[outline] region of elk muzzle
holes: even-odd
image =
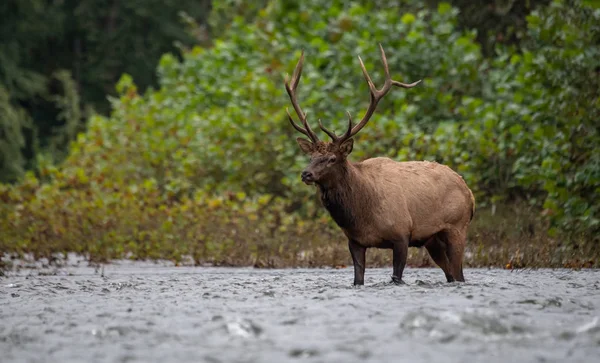
[[[310,185],[315,182],[313,173],[307,170],[304,170],[301,174],[301,179],[305,184]]]

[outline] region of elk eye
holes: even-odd
[[[330,164],[332,164],[336,162],[336,157],[337,156],[333,155],[329,157],[328,162]]]

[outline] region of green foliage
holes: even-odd
[[[261,10],[252,7],[229,13],[238,1],[220,3],[218,12],[236,14],[213,45],[186,50],[181,61],[171,54],[164,54],[157,69],[159,88],[140,94],[132,76],[125,73],[117,84],[110,117],[93,116],[86,132],[78,135],[65,162],[58,168],[47,162],[40,167],[40,181],[28,177],[22,184],[5,190],[3,195],[15,208],[5,208],[3,220],[21,252],[79,251],[106,258],[129,253],[136,257],[199,255],[198,261],[247,253],[266,242],[270,256],[292,260],[302,252],[326,248],[332,235],[342,237],[315,199],[314,190],[300,183],[299,175],[307,161],[293,141],[298,135],[288,122],[285,110],[289,105],[282,78],[292,70],[303,48],[306,58],[299,93],[300,102],[314,128],[319,118],[330,128],[341,130],[347,121],[346,110],[359,120],[368,105],[368,92],[356,56],[360,54],[375,83],[380,86],[383,72],[377,49],[378,42],[385,48],[393,79],[408,82],[423,79],[422,84],[410,90],[394,89],[380,104],[376,114],[356,138],[353,160],[384,155],[398,160],[427,159],[447,164],[461,173],[476,195],[479,207],[507,203],[528,204],[539,234],[549,233],[574,245],[597,246],[600,170],[598,116],[600,12],[577,1],[555,1],[527,16],[528,27],[519,46],[498,47],[495,58],[484,58],[474,32],[458,27],[458,10],[443,1],[431,9],[409,0],[401,11],[397,4],[376,6],[371,2],[357,2],[308,0],[303,2],[271,1]],[[225,204],[228,197],[239,202]]]
[[[282,3],[273,3],[262,12],[254,24],[249,25],[238,19],[232,24],[227,36],[230,40],[218,40],[211,49],[197,48],[186,54],[181,64],[174,56],[165,55],[159,64],[160,89],[141,97],[128,75],[117,86],[120,97],[114,104],[111,119],[96,117],[91,120],[88,133],[77,141],[65,167],[93,165],[92,173],[101,173],[109,179],[135,181],[154,176],[160,185],[185,193],[198,187],[214,192],[243,191],[251,195],[269,193],[303,203],[311,202],[313,192],[300,184],[298,176],[306,161],[294,144],[295,132],[286,120],[284,111],[288,101],[283,90],[283,75],[293,69],[301,48],[305,50],[307,58],[300,93],[301,101],[314,124],[318,116],[331,126],[340,129],[345,122],[347,109],[358,118],[368,105],[368,90],[362,77],[356,55],[361,53],[376,82],[381,79],[382,70],[376,44],[384,44],[395,77],[404,80],[415,80],[425,77],[424,85],[409,92],[393,91],[381,105],[371,125],[360,134],[356,157],[361,158],[383,154],[394,157],[403,146],[402,139],[407,137],[402,125],[410,124],[425,130],[433,129],[439,121],[456,121],[462,118],[455,108],[464,93],[481,93],[481,86],[478,70],[483,61],[471,34],[454,31],[455,11],[441,7],[439,11],[405,14],[400,22],[395,22],[396,12],[371,13],[369,8],[357,5],[345,8],[339,2],[325,8],[318,0],[292,11]]]
[[[5,88],[0,85],[0,174],[1,176],[0,181],[15,181],[23,174],[25,166],[25,160],[22,154],[21,150],[25,145],[25,138],[22,130],[30,126],[30,119],[25,115],[23,110],[11,104],[9,95]]]
[[[597,146],[600,142],[600,130],[598,122],[600,118],[600,9],[587,8],[574,1],[556,1],[548,8],[535,12],[528,17],[530,38],[519,64],[517,79],[522,85],[514,97],[527,107],[528,113],[521,121],[525,130],[524,139],[536,153],[520,156],[515,166],[519,183],[524,186],[539,185],[547,194],[543,207],[552,214],[555,228],[575,233],[586,231],[593,237],[600,231],[600,150]]]
[[[552,0],[527,0],[523,1],[511,0],[490,0],[484,1],[462,0],[451,0],[450,3],[460,11],[458,17],[458,22],[461,29],[475,29],[477,32],[477,41],[481,44],[484,55],[494,57],[496,46],[510,44],[518,47],[527,30],[527,17],[532,11],[548,5]],[[445,2],[445,0],[425,0],[430,6]]]
[[[134,75],[140,87],[145,88],[156,84],[155,64],[162,54],[202,41],[204,32],[191,33],[186,25],[192,22],[204,23],[210,9],[210,1],[140,0],[107,2],[95,0],[72,1],[18,0],[4,0],[0,5],[0,86],[9,98],[3,96],[0,107],[11,112],[11,136],[17,135],[18,142],[9,139],[9,134],[0,132],[0,144],[11,144],[10,150],[0,163],[0,182],[12,181],[23,176],[24,170],[35,169],[38,157],[60,161],[68,151],[69,144],[77,133],[84,129],[85,121],[93,110],[107,114],[110,106],[105,95],[114,94],[113,88],[123,71]]]
[[[41,43],[48,37],[58,36],[56,29],[57,24],[60,20],[54,6],[44,7],[44,1],[36,0],[27,0],[23,1],[4,1],[0,3],[0,16],[2,20],[0,24],[0,182],[14,182],[21,177],[28,166],[27,160],[32,154],[25,151],[27,144],[30,144],[29,152],[37,147],[31,140],[35,139],[34,124],[31,111],[27,109],[27,100],[32,104],[36,103],[44,92],[47,86],[47,79],[42,72],[33,70],[28,66],[35,54],[35,46]]]
[[[599,152],[596,146],[600,141],[598,125],[600,80],[598,75],[600,45],[600,12],[584,6],[578,1],[555,1],[548,7],[532,13],[528,18],[528,32],[521,45],[523,52],[516,52],[510,48],[498,49],[499,55],[486,71],[486,86],[481,95],[470,94],[462,97],[457,111],[464,117],[462,122],[452,124],[440,123],[434,135],[434,142],[419,142],[419,137],[426,138],[427,134],[419,135],[402,157],[415,158],[435,157],[456,168],[477,192],[479,205],[518,198],[543,209],[543,213],[551,222],[550,234],[560,233],[573,242],[596,237],[599,230],[600,180]]]

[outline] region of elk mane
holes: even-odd
[[[347,229],[360,224],[359,216],[355,213],[360,211],[361,204],[364,208],[368,198],[366,187],[353,170],[354,166],[350,162],[346,162],[339,166],[340,170],[335,176],[335,180],[328,182],[317,184],[319,189],[322,203],[337,224],[343,229]]]

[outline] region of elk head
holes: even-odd
[[[296,96],[296,90],[301,76],[304,58],[304,51],[299,59],[290,82],[286,74],[285,86],[293,106],[303,126],[296,124],[287,109],[286,110],[290,122],[297,131],[307,136],[310,140],[298,136],[297,141],[302,151],[310,156],[310,162],[301,175],[302,181],[308,184],[318,183],[335,174],[335,170],[345,163],[353,148],[353,136],[359,132],[366,124],[373,114],[379,101],[388,93],[392,86],[411,88],[422,82],[420,80],[410,84],[402,83],[391,79],[386,57],[381,44],[379,46],[385,73],[385,82],[381,89],[377,89],[373,83],[359,55],[358,57],[362,71],[370,91],[370,104],[362,120],[355,127],[348,111],[348,126],[344,134],[340,136],[324,127],[319,118],[319,127],[333,140],[329,142],[320,141],[317,136],[307,123],[306,115],[299,106]]]

